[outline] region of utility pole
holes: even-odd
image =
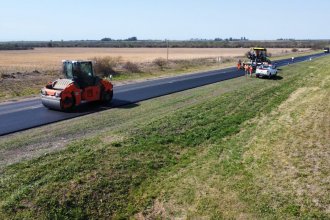
[[[169,60],[169,40],[165,40],[167,41],[167,63]]]

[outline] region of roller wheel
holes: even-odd
[[[106,91],[103,93],[102,100],[104,103],[108,103],[111,102],[111,101],[113,97],[113,91]]]
[[[63,100],[62,101],[61,105],[63,109],[63,110],[67,111],[71,111],[74,110],[75,106],[75,100],[73,96],[69,97],[71,98],[67,97]]]

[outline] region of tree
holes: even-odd
[[[102,37],[101,41],[112,41],[112,39],[107,37],[103,38]]]
[[[138,40],[137,37],[131,37],[125,40],[129,41],[137,41]]]
[[[53,47],[53,41],[52,40],[46,45],[49,47]]]

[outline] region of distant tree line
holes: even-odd
[[[120,40],[115,40],[111,38],[107,37],[103,38],[102,37],[101,41],[138,41],[137,37],[132,37],[122,40],[118,39]]]
[[[0,50],[26,50],[35,48],[46,47],[96,47],[103,48],[101,47],[110,48],[166,48],[168,45],[172,48],[246,48],[255,47],[278,48],[307,48],[320,49],[330,44],[330,40],[307,40],[281,39],[270,41],[262,41],[248,40],[247,38],[243,37],[239,39],[230,38],[226,39],[217,38],[212,40],[202,39],[193,39],[185,41],[169,41],[169,45],[167,41],[155,40],[139,40],[135,37],[122,40],[115,40],[106,37],[99,40],[88,40],[66,41],[36,41],[4,42],[0,42]]]
[[[231,38],[224,38],[226,39],[219,38],[215,38],[214,41],[246,41],[250,40],[245,37],[237,38],[229,37]]]
[[[27,45],[19,43],[0,43],[0,50],[32,50],[34,47]]]

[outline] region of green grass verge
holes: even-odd
[[[323,53],[323,50],[316,50],[314,51],[303,52],[295,53],[291,53],[286,55],[276,56],[271,58],[271,60],[275,60],[274,61],[282,59],[287,59],[293,57],[293,56],[296,57],[311,55],[319,53]]]
[[[118,113],[133,119],[134,124],[120,124],[109,129],[106,122],[117,122],[111,116],[111,110],[99,115],[89,116],[94,119],[82,119],[85,123],[78,134],[83,135],[94,128],[90,136],[68,143],[63,150],[3,167],[1,175],[0,192],[0,218],[123,218],[147,216],[152,218],[195,217],[218,218],[329,218],[326,208],[329,192],[319,199],[320,207],[307,202],[302,204],[296,201],[293,192],[281,193],[275,190],[265,190],[262,178],[270,178],[262,173],[268,171],[267,162],[273,160],[272,154],[260,159],[245,156],[254,147],[245,147],[258,135],[253,132],[259,131],[259,119],[272,114],[298,89],[308,86],[320,87],[324,91],[329,91],[328,77],[330,64],[324,64],[330,60],[326,57],[311,62],[283,67],[281,80],[236,79],[231,82],[242,84],[230,89],[231,81],[168,96],[168,102],[158,101],[157,105],[143,109],[144,105],[134,108],[140,110],[121,109]],[[23,149],[26,144],[37,145],[42,139],[38,129],[30,141],[28,134],[6,138],[0,145],[2,151]],[[65,128],[67,123],[63,123],[53,135],[60,137],[64,133],[76,134],[74,127]],[[136,122],[133,118],[134,114],[141,115]],[[227,88],[223,90],[216,88],[227,84]],[[159,112],[145,111],[152,109],[161,111]],[[75,126],[81,122],[72,121]]]
[[[237,60],[233,58],[228,58],[228,61],[221,63],[212,62],[214,63],[206,62],[202,62],[203,59],[197,60],[198,64],[192,64],[191,61],[182,61],[186,65],[179,65],[175,68],[164,68],[161,72],[160,70],[151,72],[131,73],[127,73],[116,75],[113,77],[114,82],[117,82],[129,80],[145,79],[161,77],[175,76],[176,75],[194,73],[205,71],[215,70],[225,68],[236,66]],[[271,57],[271,60],[276,61],[278,60],[291,58],[293,56],[297,57],[311,55],[323,52],[323,50],[315,50],[317,51],[300,52],[292,53]],[[243,59],[245,58],[240,58]]]

